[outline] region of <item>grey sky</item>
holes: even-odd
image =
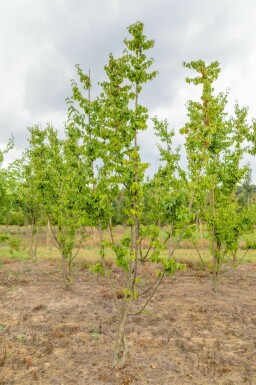
[[[103,79],[104,74],[103,67],[107,62],[109,53],[120,54],[123,48],[123,38],[127,36],[127,26],[139,20],[144,22],[147,36],[155,39],[156,44],[152,52],[159,75],[152,84],[148,85],[144,93],[144,101],[150,108],[151,116],[157,114],[162,118],[167,118],[171,126],[178,130],[186,120],[185,101],[198,95],[196,90],[183,81],[188,72],[180,65],[184,61],[202,59],[208,62],[218,60],[221,64],[222,71],[216,90],[224,90],[229,87],[231,105],[236,98],[243,105],[247,105],[250,109],[251,116],[256,116],[256,95],[255,91],[256,79],[256,4],[253,0],[91,0],[1,0],[0,5],[0,101],[0,146],[4,145],[13,132],[16,148],[8,157],[13,160],[27,145],[27,127],[39,122],[43,125],[47,122],[52,122],[55,127],[61,129],[66,118],[66,97],[70,95],[70,79],[75,77],[75,64],[79,63],[85,72],[90,68],[94,84]],[[145,158],[155,167],[157,154],[154,136],[149,132],[143,140],[143,151]],[[176,144],[182,139],[178,134]]]

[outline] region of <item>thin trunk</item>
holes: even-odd
[[[47,227],[47,240],[46,238],[47,245],[48,250],[50,248],[51,250],[51,231],[50,222],[48,218]]]
[[[172,256],[172,250],[173,246],[172,243],[172,239],[173,225],[170,225],[170,236],[168,246],[168,258],[170,259]]]
[[[196,216],[196,236],[198,236],[199,232],[199,219],[197,214]]]
[[[114,240],[113,229],[112,222],[112,218],[109,218],[109,232],[112,244],[114,245]]]
[[[236,264],[237,262],[237,250],[234,250],[233,253],[233,264]]]
[[[218,292],[217,291],[218,277],[218,271],[217,273],[218,266],[217,257],[214,253],[213,258],[213,278],[212,283],[213,281],[213,286],[212,288],[214,293]]]
[[[73,262],[72,256],[69,256],[68,263],[68,278],[69,286],[71,286],[72,282],[73,269],[72,268],[72,260]]]
[[[202,223],[201,218],[199,222],[200,237],[201,246],[203,249],[203,236],[202,227]]]
[[[88,127],[89,139],[90,145],[92,142],[92,137],[91,120],[91,86],[90,69],[88,75],[89,79],[88,96],[88,103],[89,107],[88,112]],[[91,167],[92,176],[94,179],[94,163],[93,159],[91,159],[90,167]],[[94,185],[93,188],[95,187]],[[93,182],[94,184],[94,181]]]
[[[33,256],[33,251],[34,235],[34,230],[33,226],[34,227],[32,223],[31,226],[31,231],[30,246],[30,255]]]
[[[217,288],[218,270],[218,266],[217,251],[215,245],[215,227],[213,222],[212,227],[212,241],[211,239],[212,245],[211,244],[212,249],[213,265],[213,290],[216,294]],[[214,223],[215,213],[215,192],[213,187],[212,194],[212,200],[211,205],[212,203],[212,209],[213,221]]]
[[[33,252],[33,258],[35,258],[36,260],[37,255],[37,251],[39,239],[39,231],[37,231],[36,235],[36,239]]]
[[[134,257],[135,257],[131,283],[131,293],[132,299],[134,295],[135,283],[137,275],[138,262],[139,256],[139,200],[138,193],[134,194],[134,192],[132,197],[133,203],[133,208],[135,209],[134,224],[133,237],[132,241],[134,250]],[[139,155],[138,152],[135,159],[134,170],[134,181],[137,187],[138,183],[138,174],[139,170],[138,169]],[[135,115],[137,118],[138,98],[138,87],[136,84],[135,101]],[[138,136],[137,131],[135,131],[134,138],[134,150],[137,151],[138,147]]]
[[[39,239],[39,233],[38,229],[35,235],[35,225],[33,224],[31,224],[31,232],[30,249],[30,254],[32,257],[32,258],[36,259],[37,255],[37,251]]]
[[[68,290],[70,288],[68,276],[67,270],[66,257],[63,252],[62,255],[62,275],[63,285],[66,290]]]
[[[129,302],[124,301],[123,304],[123,308],[121,312],[118,327],[116,338],[116,342],[113,355],[112,366],[114,368],[123,368],[125,365],[127,358],[129,349],[125,333],[125,327],[128,315],[129,309]]]

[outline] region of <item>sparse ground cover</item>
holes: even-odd
[[[28,385],[33,384],[50,385],[61,384],[65,385],[142,384],[180,385],[185,384],[254,384],[256,380],[256,302],[255,297],[256,275],[256,263],[241,263],[237,269],[228,268],[223,272],[221,285],[217,294],[213,294],[208,276],[205,271],[190,268],[183,272],[177,273],[176,277],[166,277],[152,301],[142,314],[136,317],[130,317],[127,326],[127,335],[130,347],[130,354],[125,368],[121,370],[111,370],[111,361],[114,344],[117,318],[111,295],[104,278],[88,270],[82,270],[78,264],[75,273],[75,279],[71,290],[67,292],[60,285],[60,268],[58,259],[38,262],[24,261],[17,262],[14,258],[4,260],[0,270],[0,295],[1,301],[0,324],[0,385]],[[147,267],[147,280],[152,279],[152,270]],[[180,250],[183,258],[185,253]]]

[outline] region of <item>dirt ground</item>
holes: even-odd
[[[43,262],[39,264],[15,262],[3,265],[0,271],[0,385],[119,385],[146,384],[159,385],[256,384],[256,266],[252,264],[244,264],[237,268],[228,270],[223,277],[218,294],[213,294],[208,277],[202,272],[190,269],[178,273],[176,278],[166,277],[154,298],[142,315],[128,319],[127,332],[130,349],[130,354],[126,367],[121,370],[112,370],[110,365],[115,336],[116,318],[114,306],[104,279],[87,270],[77,272],[76,280],[71,291],[67,292],[61,288],[58,278],[57,264],[53,262]]]

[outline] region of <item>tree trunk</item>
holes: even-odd
[[[112,365],[113,368],[122,368],[124,367],[126,362],[129,349],[128,350],[128,345],[125,333],[125,327],[128,315],[128,310],[129,306],[127,302],[125,301],[123,305],[123,308],[120,317],[117,331],[115,348],[114,351]]]
[[[202,226],[202,222],[200,218],[199,223],[200,237],[201,246],[203,249],[203,237]]]
[[[46,240],[47,244],[47,248],[50,248],[51,250],[51,231],[50,222],[48,218],[47,229],[47,234],[46,238],[47,236]]]
[[[172,243],[172,235],[173,227],[174,226],[170,225],[170,236],[168,244],[168,254],[169,260],[172,256],[172,248],[173,250]]]
[[[114,244],[114,238],[113,231],[112,218],[109,218],[109,233],[112,244]]]
[[[215,248],[214,246],[213,263],[213,290],[215,294],[217,291],[218,281],[221,265],[222,261],[220,260],[222,259],[221,254],[221,246],[218,241]]]
[[[233,264],[236,264],[237,262],[237,250],[234,250],[233,255]]]
[[[66,257],[63,252],[62,254],[62,275],[63,285],[66,290],[69,290],[70,286],[70,282],[69,282],[67,270]]]

